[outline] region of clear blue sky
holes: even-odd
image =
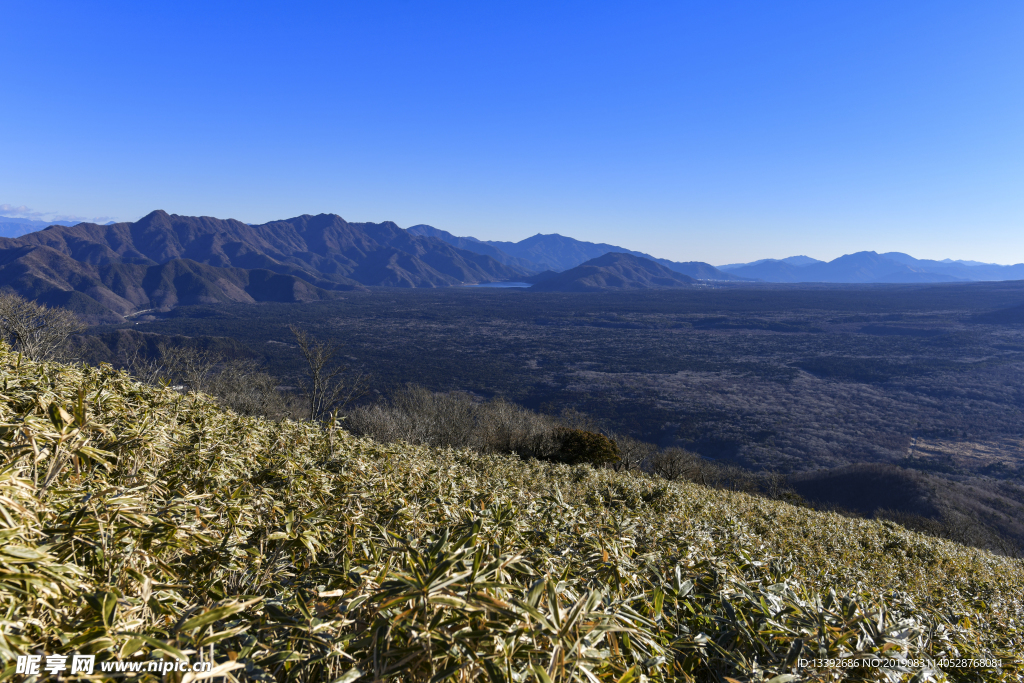
[[[621,2],[232,2],[62,2],[4,0],[0,66],[6,96],[0,110],[0,202],[41,214],[133,220],[154,209],[259,222],[306,213],[335,212],[352,221],[427,223],[460,235],[516,240],[541,232],[614,243],[669,258],[724,263],[805,253],[824,260],[858,250],[904,251],[923,258],[959,258],[1006,263],[1024,261],[1024,2]]]

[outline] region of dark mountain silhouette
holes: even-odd
[[[539,234],[518,242],[481,241],[473,237],[457,237],[448,232],[426,225],[418,225],[407,229],[415,234],[433,236],[461,249],[491,256],[500,262],[538,272],[546,271],[561,272],[581,264],[588,260],[613,252],[630,254],[660,263],[671,270],[685,274],[696,279],[717,280],[742,280],[743,278],[726,273],[704,262],[675,262],[610,244],[586,242],[556,234],[548,235]]]
[[[0,288],[10,288],[22,295],[49,305],[67,306],[93,322],[115,322],[134,312],[152,309],[168,309],[178,305],[263,301],[298,302],[334,298],[337,294],[314,286],[301,279],[263,269],[220,268],[186,259],[173,259],[163,264],[109,263],[100,266],[79,262],[50,248],[30,246],[0,250]]]
[[[654,261],[626,253],[612,252],[590,260],[576,267],[547,278],[531,287],[531,291],[583,292],[634,289],[657,289],[687,287],[696,283],[695,279],[673,271]]]
[[[479,254],[488,256],[503,264],[523,269],[527,272],[537,271],[537,265],[530,261],[512,256],[491,245],[472,237],[458,237],[446,231],[438,229],[428,225],[421,224],[407,228],[408,232],[416,235],[434,237],[443,241],[457,248]]]
[[[552,270],[558,272],[573,268],[587,261],[611,252],[628,254],[656,262],[675,272],[697,279],[722,280],[740,280],[745,279],[722,271],[709,264],[701,262],[675,262],[610,244],[586,242],[556,234],[548,235],[538,234],[518,242],[505,242],[489,241],[484,243],[497,248],[510,255],[532,263],[537,270]]]
[[[333,282],[338,290],[368,286],[445,286],[473,282],[501,281],[525,274],[481,255],[460,250],[434,238],[411,235],[392,223],[349,223],[334,214],[309,215],[258,225],[249,225],[235,220],[171,215],[157,210],[134,223],[122,223],[106,226],[84,223],[69,227],[56,226],[17,239],[18,243],[46,245],[79,261],[100,265],[112,262],[156,264],[180,257],[219,267],[263,268],[308,280],[321,287]]]
[[[368,286],[432,287],[516,279],[528,274],[523,269],[507,266],[485,255],[461,250],[435,238],[410,234],[393,223],[349,223],[337,215],[304,216],[253,226],[235,220],[171,215],[157,210],[138,221],[103,226],[84,222],[73,226],[55,226],[14,239],[0,238],[0,287],[9,287],[30,298],[55,303],[66,300],[74,308],[92,316],[119,316],[147,308],[168,308],[179,304],[224,301],[304,301],[332,296],[328,292],[362,289]]]
[[[557,276],[560,273],[550,270],[546,270],[528,277],[522,281],[533,284],[544,282]]]
[[[590,260],[611,252],[628,253],[628,250],[608,244],[585,242],[556,234],[548,235],[538,234],[518,242],[489,241],[484,243],[497,248],[511,255],[528,261],[549,270],[559,272],[568,270]]]
[[[944,282],[956,281],[960,278],[941,273],[932,272],[888,258],[875,252],[866,251],[842,256],[830,262],[818,262],[805,265],[797,265],[779,260],[770,260],[731,269],[732,273],[746,278],[772,282],[887,283]]]

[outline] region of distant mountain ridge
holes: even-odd
[[[1024,264],[1007,265],[991,264],[972,261],[955,261],[948,259],[941,261],[914,258],[907,254],[898,252],[888,252],[880,255],[886,258],[908,265],[916,269],[952,276],[958,279],[976,281],[985,280],[992,281],[1024,279]]]
[[[986,264],[977,262],[945,260],[941,261],[918,259],[901,252],[876,253],[870,250],[842,256],[829,262],[819,261],[805,256],[791,257],[784,259],[766,259],[744,264],[719,265],[719,269],[747,278],[767,282],[790,283],[815,282],[846,283],[895,283],[1016,280],[1024,279],[1024,264],[1008,265]]]
[[[556,234],[538,234],[515,243],[463,237],[423,224],[403,230],[394,223],[350,223],[335,214],[306,215],[260,224],[248,224],[232,219],[180,216],[157,210],[136,221],[106,224],[37,221],[0,217],[0,233],[8,220],[13,233],[46,225],[45,229],[11,237],[0,237],[0,287],[49,304],[68,306],[95,321],[117,321],[140,311],[198,303],[280,301],[310,301],[336,297],[341,292],[377,287],[440,287],[499,282],[533,282],[533,291],[590,291],[691,286],[694,281],[872,283],[913,283],[1024,279],[1024,264],[1007,266],[966,261],[917,259],[901,252],[857,252],[826,262],[803,255],[715,267],[703,262],[676,262],[608,244],[587,242]]]
[[[535,271],[545,271],[562,272],[608,253],[624,253],[650,260],[695,279],[708,280],[739,281],[743,278],[722,271],[704,262],[675,262],[610,244],[586,242],[557,234],[546,235],[538,234],[518,242],[482,241],[472,237],[457,237],[448,232],[426,225],[417,225],[408,229],[416,234],[431,235],[460,248],[490,255],[504,263],[530,268]]]
[[[692,287],[697,281],[693,278],[674,271],[650,259],[623,252],[609,252],[575,267],[557,274],[547,272],[538,277],[530,290],[550,292],[588,292],[618,290],[641,290]]]
[[[488,256],[503,264],[523,269],[528,272],[532,272],[538,270],[538,264],[525,259],[515,257],[489,244],[472,237],[457,237],[446,231],[441,230],[428,225],[419,224],[409,227],[406,231],[415,235],[433,237],[441,240],[457,248]]]
[[[57,225],[70,226],[75,225],[81,221],[43,221],[14,217],[0,216],[0,237],[16,237],[44,229],[52,225]]]
[[[759,265],[763,263],[774,261],[780,261],[791,265],[798,266],[808,265],[816,263],[822,263],[824,262],[804,255],[787,257],[783,259],[762,259],[747,263],[741,263],[729,264],[717,266],[720,270],[728,271],[735,268],[740,268],[750,266]]]
[[[308,215],[254,226],[230,219],[179,216],[156,210],[134,223],[57,225],[17,238],[0,238],[0,285],[33,299],[65,305],[98,319],[116,319],[142,309],[224,301],[300,301],[327,298],[334,292],[375,287],[432,287],[520,279],[530,272],[502,264],[488,256],[456,248],[437,238],[413,235],[391,223],[349,223],[334,214]]]

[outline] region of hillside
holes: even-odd
[[[305,216],[253,226],[235,220],[171,215],[157,210],[134,223],[58,225],[13,239],[0,238],[0,287],[9,287],[24,296],[46,302],[66,304],[85,314],[115,319],[133,311],[191,303],[311,300],[325,298],[327,291],[349,291],[370,286],[407,287],[433,287],[514,279],[526,271],[499,263],[490,257],[457,249],[439,239],[412,235],[391,223],[349,223],[334,215]],[[189,271],[185,280],[164,276],[159,269],[144,272],[134,267],[164,267],[175,272]]]
[[[407,229],[415,234],[434,236],[462,249],[488,255],[504,263],[523,267],[529,270],[561,272],[577,266],[589,260],[611,252],[624,253],[654,261],[674,271],[697,279],[712,280],[743,280],[743,278],[723,271],[703,262],[676,262],[609,244],[583,241],[557,234],[544,235],[538,234],[517,242],[493,241],[482,241],[472,237],[457,237],[448,232],[426,225],[417,225]]]
[[[310,423],[275,423],[222,411],[205,397],[144,386],[111,369],[36,364],[0,349],[4,467],[0,472],[0,603],[6,617],[0,656],[8,667],[18,653],[88,651],[102,661],[213,656],[218,676],[230,671],[241,680],[365,681],[386,679],[544,681],[719,680],[818,679],[829,673],[813,659],[863,656],[1000,659],[971,669],[945,667],[952,680],[1007,680],[1021,673],[1024,574],[1021,563],[907,531],[893,524],[851,519],[742,495],[620,473],[469,452],[377,443]],[[895,669],[843,670],[861,680],[898,680],[927,668],[912,661]]]
[[[533,264],[537,270],[545,270],[564,271],[582,264],[586,261],[611,252],[624,253],[654,261],[676,272],[698,279],[727,280],[742,280],[743,278],[717,269],[709,264],[701,262],[676,262],[609,244],[583,241],[557,234],[546,235],[538,234],[517,242],[488,241],[486,243]]]
[[[1019,305],[979,314],[972,317],[972,322],[985,324],[1008,325],[1017,325],[1024,324],[1024,305]]]
[[[624,253],[611,252],[555,275],[544,273],[531,288],[532,291],[563,292],[581,292],[615,290],[659,289],[691,286],[696,282],[693,278],[673,271],[651,260]]]
[[[472,237],[458,237],[446,231],[438,229],[428,225],[420,224],[408,227],[407,231],[414,235],[434,237],[460,249],[488,256],[503,264],[523,269],[527,272],[532,272],[538,269],[538,264],[528,260],[511,256],[498,248]]]
[[[163,263],[150,265],[114,262],[96,265],[75,260],[51,248],[26,246],[0,250],[0,287],[9,287],[20,294],[51,306],[66,306],[86,319],[96,322],[121,322],[125,316],[137,311],[172,308],[179,305],[223,303],[250,303],[261,301],[300,302],[327,299],[338,295],[292,275],[279,274],[266,269],[219,268],[187,259],[173,259]],[[319,282],[329,287],[334,283]]]

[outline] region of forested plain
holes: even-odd
[[[93,328],[85,350],[91,360],[114,362],[129,333],[152,348],[174,339],[257,360],[286,387],[296,385],[303,369],[290,325],[340,345],[346,364],[369,375],[371,389],[362,401],[377,401],[410,382],[435,391],[466,391],[482,400],[498,396],[552,416],[570,409],[587,414],[607,429],[664,447],[679,446],[715,462],[784,474],[802,496],[842,498],[844,506],[866,514],[890,504],[884,498],[858,506],[845,489],[871,473],[836,479],[843,467],[899,466],[899,476],[873,475],[889,481],[893,506],[914,497],[916,489],[944,488],[944,496],[963,499],[968,507],[985,497],[983,516],[1015,538],[1022,532],[1013,521],[1024,505],[1024,421],[1024,327],[1013,310],[1024,302],[1024,282],[926,285],[724,285],[669,291],[567,294],[473,287],[347,293],[344,299],[317,303],[197,306],[145,314],[121,326]],[[909,511],[928,515],[927,503]]]

